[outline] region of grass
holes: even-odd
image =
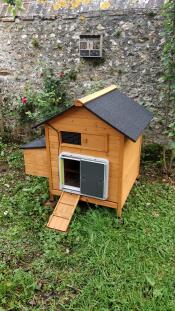
[[[38,311],[42,310],[57,311],[67,310],[84,311],[175,311],[175,305],[175,238],[175,194],[174,187],[166,183],[151,182],[147,179],[141,178],[134,187],[129,197],[123,212],[124,224],[120,224],[113,210],[95,206],[82,206],[78,207],[68,233],[60,233],[45,228],[48,218],[52,211],[51,207],[44,202],[48,199],[48,185],[46,179],[23,175],[22,154],[16,147],[12,148],[1,144],[0,157],[2,171],[0,177],[0,270],[0,311],[7,310],[27,310]]]

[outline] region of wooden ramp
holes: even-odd
[[[81,195],[64,192],[62,192],[61,196],[52,214],[49,219],[47,226],[52,229],[58,230],[63,232],[67,231],[68,227],[75,210],[79,200],[80,196]]]

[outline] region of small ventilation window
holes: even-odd
[[[66,132],[62,131],[61,134],[61,142],[64,143],[77,145],[81,145],[81,135],[80,133],[70,132]]]

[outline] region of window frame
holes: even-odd
[[[79,132],[64,131],[60,131],[60,141],[61,145],[73,146],[77,147],[75,146],[82,146],[82,134]],[[68,135],[68,133],[73,135],[76,134],[79,136],[78,139],[79,141],[80,139],[80,143],[76,144],[78,143],[69,142],[71,143],[67,142],[64,142],[63,140],[62,133],[67,133]]]
[[[80,58],[100,58],[102,57],[103,49],[103,34],[95,33],[97,34],[91,33],[88,34],[80,34],[79,39],[79,54]],[[81,43],[86,43],[87,47],[86,49],[82,49],[81,47]],[[99,47],[97,48],[95,44],[98,43]]]

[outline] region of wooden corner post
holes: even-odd
[[[52,192],[53,192],[52,178],[51,163],[51,158],[50,149],[49,134],[49,129],[48,125],[45,125],[45,131],[46,147],[47,155],[48,163],[49,179],[49,184],[50,200],[53,201],[54,199],[54,197]]]
[[[123,204],[122,199],[123,183],[123,172],[124,156],[124,152],[125,140],[124,136],[122,136],[120,142],[120,157],[119,164],[120,162],[119,176],[120,182],[119,180],[118,195],[118,206],[116,211],[117,213],[117,215],[120,219],[122,216],[122,210]]]

